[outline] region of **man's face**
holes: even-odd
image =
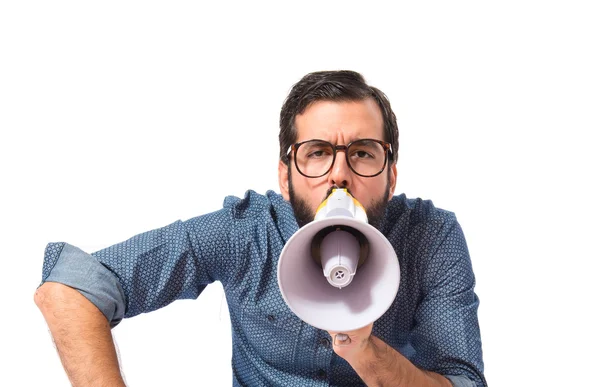
[[[366,208],[370,223],[377,226],[387,203],[394,194],[397,170],[394,164],[388,173],[388,167],[380,174],[374,177],[364,177],[354,174],[347,164],[344,154],[340,151],[330,172],[320,178],[307,178],[298,172],[292,159],[289,172],[287,165],[282,162],[279,163],[279,184],[283,197],[291,203],[300,227],[314,219],[317,208],[328,195],[333,187],[347,188],[352,195]],[[384,140],[383,118],[376,102],[370,98],[361,101],[343,102],[321,101],[313,103],[301,114],[296,116],[295,125],[297,129],[297,142],[315,139],[325,140],[335,145],[345,145],[354,140],[367,138]]]

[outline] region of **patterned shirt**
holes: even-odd
[[[280,293],[277,281],[277,262],[285,243],[299,228],[290,204],[279,194],[269,190],[265,196],[249,190],[242,199],[230,196],[225,199],[223,209],[140,234],[128,240],[91,254],[66,243],[49,243],[45,252],[42,281],[60,282],[78,290],[101,310],[114,327],[124,318],[159,309],[178,299],[196,299],[207,285],[215,281],[222,283],[230,313],[232,336],[232,377],[234,386],[359,386],[364,384],[348,363],[332,351],[329,333],[304,323],[287,306]],[[475,280],[464,236],[454,214],[434,207],[431,201],[409,199],[403,194],[391,199],[380,230],[389,239],[398,257],[401,273],[401,281],[395,302],[374,324],[372,333],[404,355],[417,367],[444,375],[456,386],[485,386],[480,335],[477,314],[479,300],[474,292]]]

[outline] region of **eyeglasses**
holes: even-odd
[[[315,178],[323,176],[331,170],[335,162],[337,152],[343,150],[345,154],[346,161],[351,170],[356,174],[363,177],[373,177],[379,175],[385,168],[388,158],[392,156],[392,149],[391,144],[383,141],[372,139],[361,139],[350,142],[348,145],[335,145],[323,140],[309,140],[293,144],[288,150],[287,155],[294,153],[294,162],[299,173],[308,178]]]

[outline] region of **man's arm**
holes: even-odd
[[[334,351],[348,362],[368,386],[421,387],[451,387],[451,383],[443,376],[432,372],[424,371],[415,366],[399,352],[375,336],[371,335],[373,323],[363,328],[347,333],[348,339],[341,341],[335,333],[329,332],[332,337]]]
[[[478,300],[474,292],[475,280],[462,230],[453,216],[440,230],[432,223],[428,234],[437,235],[437,241],[422,237],[422,233],[416,233],[414,245],[419,246],[421,241],[433,247],[414,250],[414,256],[423,266],[421,282],[423,297],[415,313],[411,336],[411,343],[416,353],[409,360],[389,345],[371,334],[373,324],[349,333],[350,343],[333,340],[335,352],[347,361],[368,385],[431,386],[486,386],[481,355],[481,343],[477,317]],[[440,370],[444,370],[444,376],[440,375]],[[435,370],[436,373],[422,370]],[[334,339],[335,333],[329,332]]]
[[[42,271],[42,282],[35,294],[35,301],[46,319],[67,375],[75,386],[124,386],[110,329],[120,323],[122,319],[158,309],[178,299],[196,298],[208,283],[219,280],[226,285],[229,268],[221,264],[221,257],[228,256],[230,216],[228,209],[183,221],[177,221],[164,227],[139,234],[125,241],[90,254],[64,242],[50,243],[46,246]],[[227,260],[231,266],[236,267],[232,260]]]
[[[108,320],[98,308],[76,290],[62,284],[53,282],[46,282],[37,289],[34,296],[35,303],[41,311],[48,325],[58,351],[63,366],[73,386],[125,386],[121,374]]]

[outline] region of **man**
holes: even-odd
[[[42,283],[34,298],[46,319],[68,376],[74,385],[123,385],[110,331],[123,318],[158,309],[177,299],[196,298],[207,284],[220,280],[227,296],[231,319],[233,347],[233,385],[262,386],[280,385],[299,386],[317,385],[446,386],[485,386],[477,312],[478,300],[474,292],[475,281],[463,233],[453,214],[434,207],[432,202],[392,195],[396,187],[398,132],[395,116],[384,93],[366,84],[361,74],[349,71],[309,73],[293,87],[281,110],[280,123],[279,195],[269,190],[265,196],[249,191],[243,199],[227,197],[222,210],[144,233],[91,255],[65,243],[50,243],[46,249]],[[302,322],[284,303],[277,284],[277,261],[284,244],[298,228],[312,221],[319,205],[335,187],[345,188],[366,208],[369,221],[389,239],[398,256],[402,280],[395,302],[379,320],[353,332],[324,332]]]

